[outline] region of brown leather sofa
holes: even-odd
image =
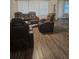
[[[31,24],[38,24],[39,20],[39,17],[36,16],[36,12],[32,11],[28,13],[29,15],[30,20]]]
[[[33,40],[33,34],[29,34],[29,28],[28,24],[25,23],[21,18],[17,17],[15,18],[13,18],[10,23],[10,50],[13,51],[17,51],[29,48],[33,48],[34,43]]]

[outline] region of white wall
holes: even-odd
[[[57,9],[57,0],[49,0],[48,3],[48,9],[49,7],[48,12],[50,13],[54,13],[55,11],[54,10],[54,6],[55,4]]]
[[[10,19],[14,18],[14,12],[16,12],[17,6],[16,5],[16,1],[14,0],[10,0]]]
[[[58,0],[58,6],[57,10],[58,10],[57,16],[58,18],[62,18],[64,14],[64,0]]]

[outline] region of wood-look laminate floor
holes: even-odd
[[[33,59],[69,59],[69,39],[68,26],[68,22],[67,21],[63,22],[61,20],[56,23],[55,24],[54,33],[52,34],[43,34],[38,31],[38,28],[34,28],[33,30],[34,34],[34,46]],[[60,22],[62,23],[59,23]]]
[[[34,48],[33,59],[68,59],[68,33],[66,32],[64,32],[56,34],[46,34],[46,35],[39,33],[38,28],[34,28],[33,32],[34,30],[34,38],[35,36],[34,40],[35,38],[34,43]]]

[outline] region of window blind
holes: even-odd
[[[16,10],[24,13],[27,13],[31,11],[35,11],[38,16],[41,15],[47,15],[48,13],[48,1],[42,1],[38,0],[40,1],[17,1],[17,7],[18,9]]]

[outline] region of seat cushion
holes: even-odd
[[[43,33],[53,32],[54,27],[54,23],[46,23],[39,25],[39,30],[42,34]]]

